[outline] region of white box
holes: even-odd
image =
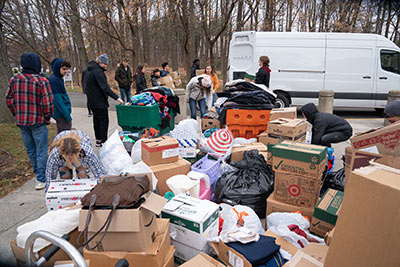
[[[183,158],[195,158],[197,154],[196,151],[198,141],[194,139],[177,139],[179,144],[179,156]]]
[[[171,243],[175,248],[175,259],[177,264],[182,264],[185,262],[190,260],[202,252],[206,254],[209,254],[214,250],[207,244],[201,249],[200,250],[181,243],[173,239],[171,239]]]
[[[161,214],[162,218],[170,218],[170,232],[171,236],[174,240],[199,250],[203,249],[207,242],[207,238],[218,236],[219,208],[217,204],[207,200],[202,200],[184,195],[177,195],[169,202],[164,207]]]
[[[97,184],[97,180],[87,179],[73,179],[71,180],[54,180],[50,182],[48,190],[46,194],[46,204],[48,211],[60,209],[71,204],[77,204],[83,196],[90,192],[91,189]]]

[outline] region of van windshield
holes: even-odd
[[[400,59],[399,55],[400,53],[395,51],[389,50],[381,50],[380,54],[381,62],[381,68],[384,70],[398,74],[400,74],[399,67]]]

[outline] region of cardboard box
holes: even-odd
[[[309,243],[304,249],[297,252],[292,259],[287,262],[284,266],[285,267],[323,267],[329,248],[328,246],[322,244],[316,243]]]
[[[74,263],[75,262],[71,260],[68,260],[64,261],[58,261],[54,263],[54,267],[79,267]],[[90,262],[89,260],[85,260],[85,261],[88,267],[89,265],[90,267]]]
[[[196,76],[201,75],[206,73],[205,70],[206,69],[198,69],[194,72],[196,72]]]
[[[113,217],[107,233],[102,242],[102,246],[105,251],[126,251],[130,252],[145,251],[154,241],[157,228],[157,221],[155,215],[159,215],[163,206],[167,203],[166,199],[151,192],[147,194],[145,202],[141,204],[140,208],[134,209],[117,209]],[[88,229],[89,234],[88,237],[91,238],[103,225],[109,215],[110,210],[96,209],[91,212],[91,220]],[[81,209],[79,216],[79,231],[83,231],[85,227],[88,210]],[[104,228],[102,231],[90,244],[92,246],[103,237]],[[135,243],[131,241],[135,239]]]
[[[317,201],[322,184],[321,178],[317,179],[298,175],[279,172],[275,172],[274,196],[276,200],[286,203],[298,206],[314,208]]]
[[[315,207],[313,217],[311,223],[310,231],[321,237],[324,237],[326,233],[333,229],[335,225],[343,200],[344,193],[340,191],[332,189],[328,189],[319,201]]]
[[[252,264],[241,254],[235,250],[231,248],[222,242],[210,242],[211,245],[213,249],[214,249],[220,260],[228,266],[252,267]]]
[[[198,141],[194,139],[177,139],[177,140],[179,144],[179,156],[183,158],[196,158],[197,154],[196,149],[197,149]]]
[[[91,189],[97,184],[97,180],[93,179],[68,179],[66,180],[54,180],[50,181],[49,188],[46,194],[46,204],[48,211],[54,210],[61,209],[69,205],[78,203],[83,196],[90,192]]]
[[[347,179],[350,175],[350,166],[352,158],[352,156],[354,149],[350,146],[349,146],[345,148],[345,160],[344,164],[345,170],[345,177],[347,177]],[[346,179],[345,182],[346,184]]]
[[[352,171],[350,179],[347,185],[342,206],[340,211],[340,215],[335,226],[335,232],[331,242],[325,265],[326,267],[339,266],[399,266],[400,260],[400,255],[398,252],[400,245],[400,230],[399,226],[400,222],[400,177],[399,170],[386,167],[386,169],[374,166],[369,166]]]
[[[296,107],[289,107],[285,108],[275,108],[271,110],[270,115],[270,121],[272,121],[283,118],[290,119],[296,119],[297,117],[297,111]]]
[[[273,232],[269,230],[267,230],[264,234],[264,235],[273,237],[276,239],[275,242],[276,244],[281,246],[281,250],[282,249],[290,253],[292,256],[296,254],[299,249],[295,246],[278,235]]]
[[[142,159],[147,165],[151,166],[175,162],[179,159],[179,145],[178,141],[174,138],[166,136],[162,136],[157,138],[151,139],[143,139],[141,143],[142,145],[141,154],[142,152]]]
[[[258,137],[259,141],[266,145],[270,144],[274,144],[274,145],[286,140],[300,142],[305,142],[306,140],[307,127],[307,122],[303,120],[297,119],[289,119],[284,118],[268,122],[268,129],[262,133]]]
[[[267,153],[267,146],[264,145],[264,144],[256,142],[253,143],[240,145],[235,145],[232,149],[231,157],[231,161],[238,161],[243,160],[244,153],[245,151],[249,151],[255,149],[259,151],[259,153]],[[267,156],[265,156],[265,160],[267,161]]]
[[[217,119],[210,119],[202,118],[201,121],[202,129],[203,131],[214,128],[220,128],[220,121]]]
[[[179,160],[173,163],[150,166],[150,168],[158,180],[157,185],[158,190],[161,196],[165,195],[166,192],[171,191],[169,187],[167,186],[166,181],[169,178],[175,175],[181,174],[185,174],[186,175],[191,169],[191,163],[188,161],[184,159],[180,158]]]
[[[115,266],[119,259],[124,258],[129,262],[130,266],[135,266],[140,262],[140,266],[147,267],[154,267],[171,266],[166,264],[166,260],[171,253],[171,249],[169,232],[168,228],[169,220],[161,219],[157,219],[157,228],[155,241],[153,243],[146,251],[142,252],[132,252],[120,251],[116,252],[108,251],[90,251],[86,249],[83,250],[84,258],[90,260],[91,266]]]
[[[167,87],[171,89],[175,89],[174,81],[171,75],[167,75],[167,76],[162,77],[157,80],[158,81],[160,82],[161,86],[163,86]]]
[[[267,158],[266,160],[268,165],[272,166],[272,161],[273,163],[272,158],[273,158],[272,155],[272,150],[273,144],[268,144],[267,147]]]
[[[207,244],[201,249],[194,248],[190,246],[177,241],[173,239],[171,239],[171,243],[175,248],[175,262],[179,265],[184,263],[190,260],[195,257],[201,253],[205,253],[207,254],[211,252],[211,247]]]
[[[171,75],[171,76],[174,80],[179,79],[181,78],[179,72],[177,71],[173,71],[175,72],[170,72],[169,75]]]
[[[378,154],[382,154],[396,156],[400,156],[400,142],[397,141],[400,139],[400,123],[394,123],[382,128],[371,130],[357,135],[350,139],[353,148],[358,149],[363,149],[368,148],[368,152]]]
[[[179,266],[184,267],[223,267],[227,266],[219,262],[213,258],[202,252],[193,258],[189,261]]]
[[[287,141],[283,141],[283,142],[279,144],[272,147],[273,166],[273,170],[279,172],[283,172],[291,174],[295,174],[319,179],[325,169],[327,158],[327,148],[323,146],[319,146],[313,145],[296,143]]]
[[[17,244],[16,239],[13,239],[10,244],[12,250],[15,257],[17,261],[17,265],[20,266],[25,266],[25,251],[24,249],[17,246]],[[60,249],[50,260],[42,265],[42,266],[47,267],[53,266],[57,261],[63,261],[70,260],[70,258],[68,254],[64,251]],[[69,233],[70,237],[70,241],[69,241],[74,247],[78,249],[80,247],[79,246],[76,241],[79,235],[79,234],[77,227],[76,229]],[[45,254],[47,251],[51,246],[52,245],[49,245],[38,252],[39,257]],[[80,240],[80,242],[83,242],[83,235]]]
[[[181,194],[176,196],[165,205],[161,214],[162,218],[166,218],[170,219],[170,231],[175,233],[174,240],[199,250],[203,249],[207,243],[207,238],[213,237],[218,235],[219,211],[219,207],[217,204],[207,200],[202,200]]]
[[[326,234],[324,238],[325,243],[329,246],[330,246],[331,241],[333,237],[335,228],[334,228],[327,233]]]
[[[266,210],[266,215],[268,215],[274,212],[292,212],[301,211],[302,215],[307,216],[311,222],[314,210],[314,207],[301,207],[281,202],[275,199],[274,194],[273,192],[267,199]]]

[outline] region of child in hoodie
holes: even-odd
[[[61,58],[56,58],[52,61],[51,65],[53,73],[49,78],[51,89],[53,94],[54,112],[53,117],[56,121],[57,129],[58,133],[67,130],[71,130],[72,126],[71,107],[71,103],[65,87],[63,78],[69,70],[71,66],[70,63]]]

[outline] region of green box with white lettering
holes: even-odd
[[[273,161],[272,167],[273,171],[294,174],[302,176],[309,177],[319,180],[325,168],[327,157],[327,149],[325,146],[321,146],[306,144],[299,143],[287,141],[283,141],[283,142],[276,145],[271,148],[272,153]]]
[[[343,200],[344,192],[332,189],[328,189],[320,200],[315,207],[310,230],[319,236],[324,237],[326,233],[333,229],[336,223],[337,219]]]
[[[174,240],[198,250],[202,250],[206,246],[208,238],[218,236],[219,208],[217,204],[207,200],[202,200],[181,194],[176,196],[165,205],[161,213],[162,218],[166,218],[170,219],[170,230],[171,236]]]

